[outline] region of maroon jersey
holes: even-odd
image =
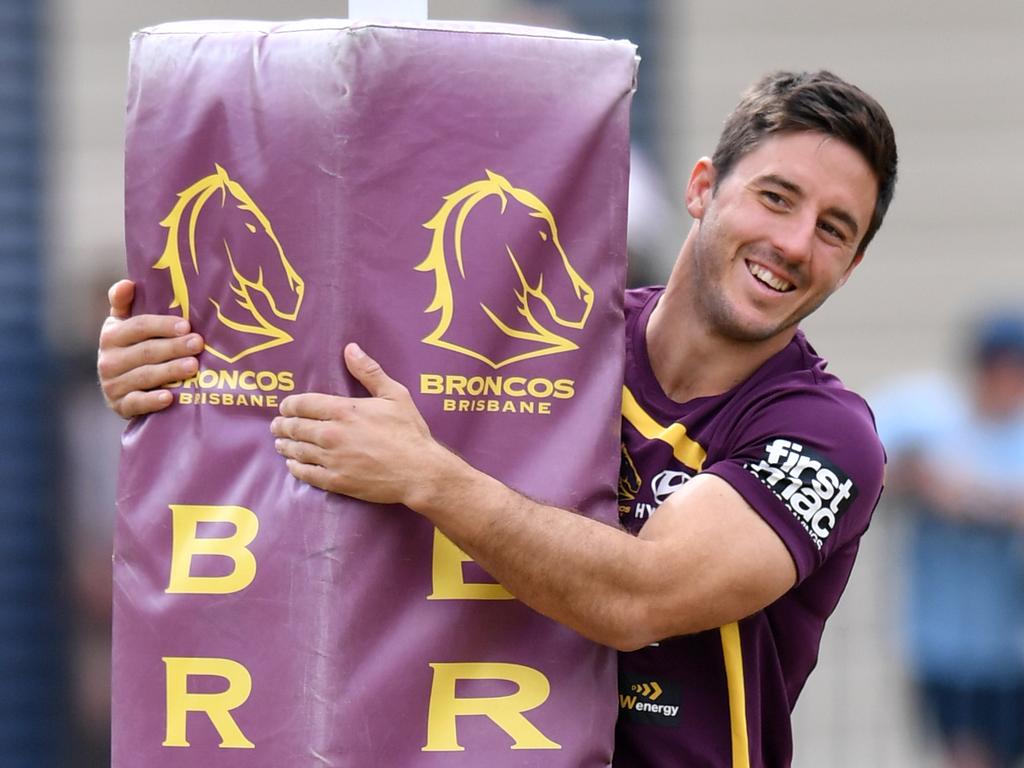
[[[635,534],[668,496],[698,472],[710,472],[726,480],[777,533],[792,555],[798,575],[796,585],[777,601],[751,616],[721,628],[669,639],[634,652],[620,654],[619,714],[614,765],[624,768],[645,767],[773,768],[790,765],[792,750],[790,715],[795,701],[816,662],[822,631],[848,580],[858,547],[881,491],[885,457],[866,403],[825,370],[825,364],[800,333],[742,384],[723,394],[677,404],[664,393],[652,372],[645,341],[646,325],[662,289],[648,288],[628,292],[626,303],[627,360],[623,396],[622,468],[619,485],[621,522]]]

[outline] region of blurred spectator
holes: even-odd
[[[967,382],[960,383],[934,376],[905,381],[874,400],[879,430],[889,455],[887,494],[890,506],[896,504],[908,513],[907,590],[904,614],[908,662],[928,726],[939,735],[947,765],[959,768],[1000,768],[1018,765],[1024,754],[1024,314],[1006,313],[990,316],[977,327],[970,351]]]
[[[96,350],[90,346],[65,355],[61,377],[62,467],[60,488],[66,536],[64,544],[71,610],[69,615],[72,731],[64,764],[68,768],[96,768],[110,765],[110,708],[112,565],[111,560],[120,436],[124,423],[106,407],[96,382]],[[106,288],[121,275],[101,270],[87,286],[89,313],[81,320],[97,331],[107,312]]]

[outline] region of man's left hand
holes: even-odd
[[[344,351],[345,363],[350,372],[370,393],[370,397],[355,398],[313,393],[291,395],[282,401],[279,415],[271,423],[276,450],[286,458],[289,471],[298,479],[325,490],[377,503],[404,503],[424,480],[423,473],[430,457],[448,452],[433,440],[406,387],[388,376],[377,362],[364,353],[356,344],[348,344]]]

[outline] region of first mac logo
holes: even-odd
[[[793,439],[780,437],[772,440],[765,446],[763,458],[757,462],[749,462],[744,466],[778,497],[806,529],[819,550],[841,518],[859,493],[852,480],[840,469],[815,452]]]

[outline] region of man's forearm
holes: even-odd
[[[286,398],[271,426],[276,448],[293,476],[323,490],[382,504],[401,503],[426,517],[525,604],[599,642],[622,649],[635,648],[664,637],[703,630],[737,620],[767,605],[791,587],[797,577],[793,560],[779,536],[729,484],[711,474],[695,477],[663,503],[635,538],[614,527],[527,498],[477,470],[434,440],[405,387],[393,380],[353,343],[345,348],[346,365],[372,397],[352,398],[310,392]]]
[[[626,650],[639,647],[654,639],[644,632],[644,594],[651,582],[643,551],[653,546],[620,530],[563,509],[541,504],[516,492],[441,447],[427,462],[422,482],[411,489],[405,504],[428,519],[521,601],[597,642]]]

